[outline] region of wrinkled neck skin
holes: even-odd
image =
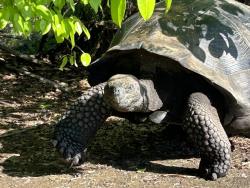
[[[242,104],[238,105],[236,105],[231,107],[231,109],[234,109],[234,111],[227,112],[224,121],[224,126],[226,131],[232,135],[242,135],[247,137],[250,138],[250,108],[249,106],[245,106]],[[246,108],[242,108],[243,105]]]
[[[144,99],[143,108],[143,112],[149,112],[159,110],[163,105],[163,103],[160,98],[154,86],[154,84],[152,80],[148,80],[142,79],[144,80],[139,80],[140,83],[143,88],[144,93],[143,97]]]
[[[156,91],[154,87],[154,84],[152,80],[139,80],[132,75],[119,74],[113,76],[108,80],[107,84],[104,89],[104,100],[115,110],[122,112],[151,112],[157,110],[161,108],[163,104]]]

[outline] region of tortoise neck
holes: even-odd
[[[152,80],[146,79],[142,79],[140,80],[139,80],[142,87],[143,95],[143,107],[142,111],[147,112],[158,110],[163,106],[163,103],[160,98],[154,86],[154,84]]]

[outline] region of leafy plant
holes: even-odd
[[[87,53],[81,50],[79,47],[75,48],[75,35],[80,35],[84,34],[87,39],[90,39],[90,33],[84,23],[79,18],[74,15],[76,5],[80,3],[86,6],[90,6],[96,13],[100,10],[102,10],[102,0],[2,0],[0,3],[0,30],[5,28],[9,24],[17,34],[28,36],[34,31],[44,35],[51,31],[52,31],[58,44],[66,40],[70,41],[72,54],[64,55],[61,59],[60,69],[63,69],[68,62],[72,65],[78,66],[76,62],[76,55],[75,50],[77,49],[81,51],[80,60],[83,66],[88,66],[91,61],[91,56]],[[123,21],[126,9],[126,0],[108,0],[106,5],[110,8],[112,20],[120,28]],[[139,11],[144,20],[148,20],[152,16],[155,5],[155,0],[137,0],[137,3]],[[165,0],[166,4],[166,12],[169,10],[172,0]]]

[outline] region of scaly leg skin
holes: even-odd
[[[71,162],[71,166],[76,165],[84,161],[84,155],[86,148],[90,141],[95,135],[97,131],[111,113],[111,108],[104,102],[103,97],[104,91],[104,87],[106,83],[103,83],[91,88],[85,92],[77,100],[64,115],[59,121],[55,127],[54,138],[53,143],[67,161]]]
[[[201,93],[194,93],[189,96],[187,107],[184,114],[184,129],[188,134],[188,136],[193,143],[197,146],[200,151],[201,155],[201,160],[200,164],[199,169],[202,174],[206,179],[215,180],[220,177],[225,176],[230,167],[231,147],[229,140],[221,124],[217,111],[211,104],[207,96]]]

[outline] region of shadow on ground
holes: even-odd
[[[38,80],[24,74],[10,70],[5,67],[5,63],[0,62],[0,110],[0,166],[3,172],[11,176],[37,176],[49,174],[58,174],[66,172],[73,172],[73,169],[68,170],[64,164],[55,156],[49,139],[52,131],[52,126],[47,126],[57,119],[58,115],[64,111],[68,103],[78,95],[80,90],[78,89],[71,93],[70,97],[49,84],[39,82]],[[55,73],[55,70],[43,71],[39,66],[33,69],[37,73],[43,74],[44,78],[54,76],[60,78],[59,74],[62,74],[58,69]],[[28,70],[29,66],[25,66],[19,61],[20,65],[15,67],[23,67]],[[5,62],[11,65],[18,62]]]
[[[51,131],[51,127],[41,125],[37,127],[33,128],[27,128],[18,130],[10,131],[5,134],[1,135],[0,140],[2,147],[0,151],[0,155],[7,158],[0,164],[3,168],[3,172],[11,176],[25,177],[26,176],[39,176],[53,174],[71,173],[75,171],[72,169],[67,169],[67,167],[62,161],[58,160],[58,156],[54,151],[53,147],[49,139]]]
[[[165,134],[167,130],[157,124],[155,128],[151,125],[138,125],[130,124],[126,121],[122,121],[124,122],[119,124],[113,122],[103,127],[98,133],[95,139],[89,148],[87,159],[87,161],[96,164],[105,164],[110,165],[115,168],[133,171],[143,171],[145,170],[149,172],[169,174],[197,175],[196,169],[180,167],[165,166],[163,165],[149,162],[153,160],[162,160],[184,158],[188,158],[194,155],[193,151],[182,142],[178,138],[173,140],[168,139],[164,139],[163,134]],[[67,164],[65,164],[53,147],[50,141],[53,130],[53,126],[40,125],[40,126],[11,131],[1,135],[0,140],[2,147],[0,151],[0,156],[7,158],[1,164],[3,173],[13,176],[21,177],[32,176],[34,177],[55,174],[74,174],[82,171],[81,166],[76,168],[69,168]],[[180,153],[184,151],[184,155]]]

